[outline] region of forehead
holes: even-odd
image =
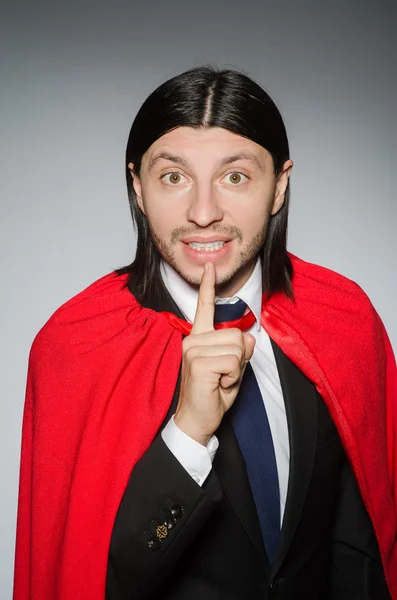
[[[143,160],[148,166],[162,152],[180,156],[189,160],[201,159],[219,161],[219,159],[231,155],[240,155],[253,156],[258,158],[260,163],[265,166],[271,156],[267,150],[255,142],[244,137],[231,132],[225,129],[216,127],[195,129],[194,127],[179,127],[165,134],[156,140],[149,148],[143,156]]]

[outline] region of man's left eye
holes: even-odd
[[[226,178],[229,178],[229,182],[235,185],[241,184],[244,180],[248,179],[248,177],[242,173],[238,172],[233,172],[226,175]]]

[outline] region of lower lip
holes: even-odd
[[[194,260],[199,263],[204,263],[208,261],[214,262],[221,259],[228,254],[230,247],[231,242],[226,242],[222,247],[216,250],[204,250],[196,249],[192,247],[187,243],[183,243],[184,248],[187,255]]]

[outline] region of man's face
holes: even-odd
[[[143,156],[140,177],[132,176],[139,206],[147,218],[154,242],[164,259],[187,281],[195,286],[199,286],[205,262],[210,261],[215,264],[217,293],[224,296],[232,295],[242,286],[251,274],[259,250],[264,242],[269,216],[276,213],[283,204],[289,175],[292,167],[292,161],[286,161],[281,174],[275,179],[272,157],[264,148],[252,141],[221,128],[203,128],[179,127],[156,140]],[[130,162],[129,167],[133,175],[133,166]]]

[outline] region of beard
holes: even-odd
[[[209,231],[204,232],[209,235],[216,233],[224,234],[233,239],[237,240],[239,248],[235,264],[230,268],[228,272],[216,278],[216,293],[220,296],[225,295],[224,291],[235,286],[235,282],[240,280],[241,276],[255,261],[265,242],[269,219],[268,218],[260,229],[248,242],[245,242],[241,231],[236,227],[227,227],[216,224]],[[174,230],[171,235],[169,243],[159,237],[149,222],[149,226],[153,241],[158,251],[164,260],[189,284],[198,289],[200,285],[201,276],[195,276],[181,269],[175,256],[175,246],[181,237],[203,233],[202,227],[188,228],[182,227]]]

